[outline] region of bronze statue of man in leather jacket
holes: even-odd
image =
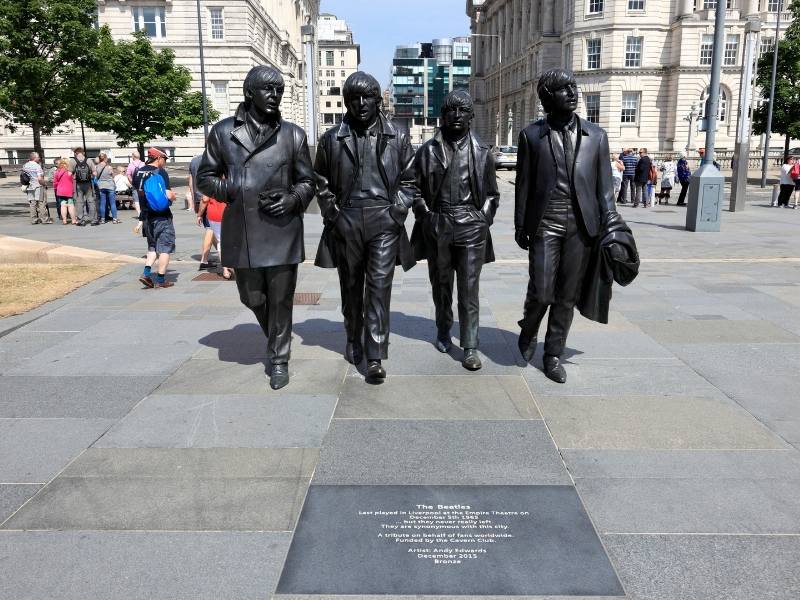
[[[519,135],[515,203],[515,239],[520,247],[529,252],[529,281],[518,345],[526,362],[533,358],[539,326],[549,305],[550,309],[545,340],[543,362],[545,375],[560,384],[567,380],[561,359],[595,240],[602,234],[605,226],[616,213],[610,169],[608,140],[605,130],[574,115],[578,97],[577,85],[572,74],[562,69],[552,69],[540,75],[537,91],[547,117],[528,126]],[[617,248],[609,248],[612,253],[623,252]]]
[[[462,365],[469,370],[479,370],[482,365],[477,350],[479,342],[479,280],[483,264],[495,260],[489,228],[497,211],[499,200],[494,161],[488,146],[480,142],[469,129],[473,115],[473,100],[465,91],[452,91],[445,98],[441,109],[442,127],[435,137],[424,144],[416,154],[414,171],[423,202],[415,202],[416,221],[411,240],[416,259],[426,258],[434,303],[437,332],[434,345],[443,354],[451,349],[452,307],[454,277],[457,282],[458,312],[460,328],[460,343],[464,351]]]
[[[414,264],[404,222],[416,194],[412,166],[414,155],[406,132],[397,129],[380,111],[382,99],[380,85],[374,77],[359,71],[348,76],[342,90],[347,112],[342,123],[328,130],[320,140],[314,167],[317,179],[317,196],[324,223],[324,228],[315,263],[319,266],[339,269],[342,309],[347,339],[345,356],[352,364],[359,364],[366,354],[367,361],[366,378],[374,382],[384,380],[386,373],[381,361],[388,357],[389,324],[391,289],[395,266],[398,259],[406,270]]]
[[[212,128],[197,175],[197,186],[205,194],[227,204],[222,224],[221,261],[225,267],[234,268],[241,302],[253,311],[268,341],[267,350],[270,387],[278,390],[289,382],[288,362],[290,357],[293,301],[299,264],[304,260],[303,215],[314,194],[314,177],[305,132],[295,124],[282,120],[279,107],[284,90],[284,81],[279,71],[269,66],[256,66],[251,69],[244,82],[244,100],[233,117],[223,119]]]

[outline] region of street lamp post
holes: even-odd
[[[207,102],[206,95],[206,85],[204,63],[204,54],[203,37],[201,11],[201,7],[200,0],[196,0],[198,33],[199,52],[201,83],[201,100],[203,120],[204,130],[204,147],[207,140],[209,131],[208,124]]]
[[[694,122],[697,117],[699,113],[698,111],[697,104],[693,101],[689,114],[683,119],[689,121],[689,127],[686,147],[685,148],[687,156],[691,149],[692,139],[694,126]]]
[[[768,159],[773,113],[777,67],[779,43],[780,25],[780,20],[783,9],[783,1],[779,0],[778,9],[776,16],[776,25],[771,78],[770,89],[769,103],[763,155],[762,160],[761,189],[766,187],[768,163]]]
[[[483,37],[498,38],[498,64],[499,72],[498,107],[496,117],[496,146],[500,146],[500,130],[502,127],[502,93],[503,89],[502,84],[502,34],[488,34],[474,33],[469,36],[472,37]]]
[[[706,129],[705,150],[700,167],[690,181],[686,219],[686,229],[693,231],[719,231],[724,184],[724,179],[714,163],[715,138],[718,119],[719,103],[719,92],[723,50],[725,37],[725,21],[726,3],[722,0],[716,0],[714,39],[709,93],[703,115],[707,125]]]

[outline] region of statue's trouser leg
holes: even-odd
[[[286,363],[290,360],[293,302],[296,285],[298,265],[281,265],[277,266],[246,269],[242,268],[236,269],[236,280],[241,302],[253,311],[267,339],[267,351],[268,361],[272,364]]]
[[[342,308],[348,340],[353,342],[363,335],[365,357],[369,360],[387,359],[388,355],[389,325],[391,290],[401,230],[399,225],[391,218],[388,206],[359,208],[342,208],[336,224],[336,233],[340,251],[338,265],[342,298]]]

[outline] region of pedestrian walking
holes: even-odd
[[[165,278],[171,254],[175,252],[175,233],[172,214],[170,207],[175,198],[175,194],[170,188],[169,176],[165,168],[167,154],[162,148],[152,147],[148,151],[148,157],[146,165],[136,170],[133,188],[139,196],[140,209],[139,222],[134,232],[142,231],[148,245],[145,266],[139,281],[148,288],[162,288],[173,287],[173,283]],[[156,276],[152,277],[152,267],[158,261]]]
[[[781,168],[780,177],[780,191],[777,204],[778,207],[789,207],[789,200],[794,192],[795,190],[795,182],[792,178],[792,170],[797,161],[793,156],[789,156],[785,160]]]
[[[49,224],[53,223],[46,205],[46,192],[44,172],[40,164],[41,160],[40,156],[36,151],[29,154],[29,160],[22,166],[21,180],[24,184],[24,189],[29,203],[31,224]]]
[[[660,167],[661,176],[660,187],[660,193],[658,197],[658,204],[664,203],[665,204],[669,204],[670,195],[676,178],[677,168],[676,163],[669,157]]]
[[[684,206],[686,197],[690,183],[691,171],[688,165],[687,156],[686,152],[682,152],[677,163],[676,175],[681,187],[680,195],[676,204],[679,206]]]
[[[647,148],[641,148],[639,151],[639,158],[636,164],[634,178],[634,195],[633,208],[638,207],[641,202],[645,207],[649,206],[647,186],[651,179],[651,168],[652,162],[650,158],[647,154]]]
[[[99,222],[103,223],[106,222],[107,210],[113,223],[119,223],[117,216],[116,193],[116,184],[114,180],[114,172],[109,160],[108,156],[105,152],[101,152],[98,156],[98,160],[95,169],[95,177],[99,194]]]
[[[93,167],[87,159],[83,148],[78,147],[73,150],[73,157],[71,169],[74,183],[75,214],[79,227],[87,224],[98,225],[98,208],[94,190],[93,180],[94,174]]]
[[[129,183],[133,189],[133,181],[136,171],[146,165],[141,159],[138,151],[135,150],[131,152],[129,159],[129,163],[126,169],[125,173]],[[135,190],[132,195],[134,207],[136,211],[136,218],[138,219],[140,212],[140,207],[138,195]]]
[[[200,264],[198,270],[214,269],[216,264],[209,262],[209,255],[212,247],[216,247],[219,253],[219,242],[212,229],[209,222],[205,211],[201,213],[200,209],[204,196],[199,190],[197,186],[197,177],[198,169],[202,159],[202,153],[192,158],[190,162],[187,195],[187,199],[191,198],[192,206],[195,213],[198,217],[197,221],[199,226],[203,228],[203,234],[201,244]]]
[[[217,251],[221,262],[222,236],[222,222],[225,208],[225,204],[207,196],[203,195],[198,209],[197,216],[198,225],[203,225],[204,222],[208,224],[208,228],[216,242]],[[223,265],[221,274],[224,279],[229,280],[232,278],[233,269]]]
[[[618,199],[622,183],[624,171],[624,162],[620,159],[615,159],[611,158],[610,165],[614,190],[614,196],[615,200]]]
[[[74,225],[77,224],[73,195],[74,193],[74,183],[72,174],[68,169],[68,164],[66,160],[60,159],[58,165],[58,167],[53,177],[53,187],[61,221],[64,225],[68,225],[68,217],[70,223]]]
[[[638,159],[634,156],[632,148],[628,148],[624,152],[621,159],[624,169],[620,189],[617,198],[617,204],[625,204],[629,201],[632,201],[634,196],[633,183]],[[626,200],[626,193],[629,189],[629,194]]]

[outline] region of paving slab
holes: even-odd
[[[147,398],[96,442],[95,447],[138,448],[142,447],[183,448],[217,448],[221,447],[260,448],[320,447],[336,404],[336,397],[332,395],[320,396],[286,395],[275,396],[213,395],[180,395],[156,394]]]
[[[106,419],[0,419],[0,483],[43,483],[49,481],[69,463],[103,434],[115,421]]]
[[[348,377],[341,392],[334,417],[345,419],[403,419],[468,420],[541,419],[540,414],[524,381],[518,376],[504,376],[476,377],[472,375],[432,376],[406,376],[394,375],[378,386],[367,386],[360,378]]]
[[[611,335],[604,331],[575,331],[570,334],[563,357],[570,363],[580,364],[586,361],[599,359],[608,360],[610,357],[619,361],[633,361],[647,359],[675,359],[674,355],[665,348],[643,332],[637,331],[626,331]],[[537,360],[534,364],[540,364],[543,342],[545,331],[543,327],[540,333],[540,342],[537,351]]]
[[[768,479],[718,479],[709,477],[701,479],[576,479],[576,486],[598,530],[603,533],[718,533],[741,534],[800,534],[800,480]]]
[[[163,378],[143,375],[136,377],[92,376],[67,376],[55,378],[39,376],[0,376],[0,418],[121,418],[139,401],[159,385]]]
[[[574,489],[568,486],[321,486],[311,486],[277,589],[278,593],[331,594],[498,594],[623,595],[623,591]]]
[[[45,598],[58,598],[62,600],[84,600],[89,597],[107,600],[148,600],[155,597],[185,600],[232,598],[243,599],[266,599],[274,588],[290,541],[290,534],[257,532],[146,532],[92,531],[13,532],[4,531],[0,533],[0,560],[4,564],[3,582],[4,594],[16,600],[39,600]]]
[[[38,361],[32,361],[33,358],[55,345],[68,340],[75,335],[78,331],[60,332],[45,332],[29,333],[26,329],[12,332],[0,338],[0,375],[6,375],[13,370],[32,362],[34,371]],[[47,374],[45,370],[40,367],[39,372],[43,374]]]
[[[542,421],[534,420],[494,421],[354,420],[334,419],[324,442],[314,480],[316,484],[412,485],[501,485],[567,484],[571,482]]]
[[[440,353],[434,347],[431,340],[425,345],[412,344],[390,345],[388,360],[384,361],[387,372],[391,375],[462,375],[469,372],[462,366],[463,350],[454,344],[449,353]],[[479,351],[483,365],[482,369],[472,373],[475,377],[499,375],[518,375],[522,364],[521,358],[517,358],[519,353],[504,343],[481,344]],[[358,372],[354,367],[350,373],[354,375]],[[362,371],[365,364],[361,364]]]
[[[797,402],[797,366],[800,362],[800,344],[677,344],[669,346],[672,351],[701,375],[756,416],[765,419],[800,419],[800,406]]]
[[[544,376],[540,359],[537,357],[528,368],[524,369],[523,374],[534,396],[590,396],[607,395],[612,396],[641,395],[671,395],[716,398],[725,398],[719,389],[697,373],[690,366],[673,359],[658,359],[627,361],[600,359],[571,364],[565,367],[568,375],[566,384],[557,384]]]
[[[690,320],[668,321],[670,322],[648,321],[639,323],[640,328],[648,335],[658,342],[663,344],[718,343],[800,343],[800,337],[767,321],[761,320]]]
[[[290,382],[287,386],[277,391],[271,389],[265,376],[265,368],[264,363],[248,364],[227,363],[200,359],[185,361],[157,390],[158,394],[206,395],[320,395],[335,394],[342,383],[349,364],[344,359],[328,360],[291,360],[289,364]]]
[[[127,460],[125,477],[118,476],[108,469],[109,461],[98,460],[99,449],[83,461],[79,458],[71,472],[80,476],[61,475],[54,480],[2,526],[6,529],[224,531],[240,530],[253,531],[292,531],[308,484],[308,478],[240,477],[240,472],[228,473],[221,467],[230,463],[230,456],[227,452],[209,451],[198,454],[192,450],[170,450],[175,453],[193,453],[187,461],[192,466],[185,471],[167,470],[151,465],[152,455],[135,449]],[[124,451],[117,450],[112,457],[117,461]]]
[[[786,448],[787,444],[733,402],[707,398],[676,396],[541,396],[537,401],[558,448],[685,448],[708,449],[760,448]]]
[[[756,479],[783,479],[800,480],[800,452],[794,449],[764,450],[691,450],[675,449],[665,450],[563,449],[561,454],[572,476],[576,478],[599,478],[618,479],[622,478],[665,479],[705,478],[714,479],[737,478]]]
[[[43,486],[36,484],[0,484],[0,524],[10,516],[40,489]]]
[[[632,600],[704,600],[716,599],[735,600],[794,600],[800,596],[800,536],[658,535],[605,535],[603,540],[626,590]]]

